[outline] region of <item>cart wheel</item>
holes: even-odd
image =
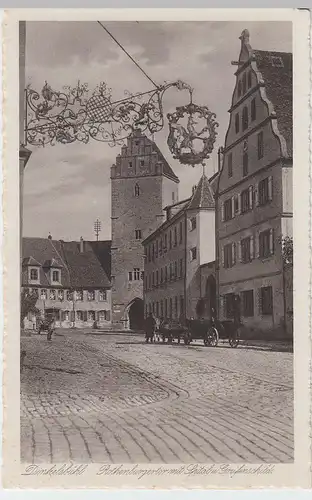
[[[218,345],[219,337],[219,335],[217,329],[213,327],[211,327],[208,329],[207,336],[204,341],[205,345],[211,346],[214,347]]]

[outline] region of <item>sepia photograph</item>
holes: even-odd
[[[118,15],[113,11],[71,13],[65,10],[54,15],[42,11],[10,13],[7,23],[6,86],[7,145],[4,208],[6,216],[5,263],[5,367],[4,382],[6,487],[109,487],[196,488],[300,486],[310,481],[308,450],[308,291],[307,245],[308,231],[308,139],[306,87],[297,80],[308,81],[304,24],[305,12],[256,13],[241,12],[188,15],[185,11],[148,15],[139,9]]]
[[[288,22],[97,22],[20,22],[20,35],[21,320],[21,461],[31,464],[67,462],[82,463],[286,463],[294,460],[293,423],[293,357],[292,106],[292,25]]]

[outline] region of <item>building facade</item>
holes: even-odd
[[[224,145],[222,166],[218,182],[216,201],[217,209],[216,226],[218,267],[217,272],[217,285],[219,317],[224,320],[233,316],[233,298],[235,294],[240,296],[242,321],[250,331],[283,332],[288,313],[285,300],[286,295],[282,251],[282,239],[292,235],[292,54],[253,50],[249,42],[249,33],[245,30],[241,36],[241,48],[230,112],[230,120]]]
[[[145,315],[152,313],[159,318],[177,319],[182,321],[186,318],[204,316],[209,313],[208,309],[214,305],[216,292],[214,264],[215,258],[215,206],[212,183],[204,174],[195,188],[190,198],[166,207],[167,220],[143,241],[145,257],[144,278],[144,297]]]
[[[144,315],[143,298],[144,260],[142,241],[158,227],[162,224],[165,218],[164,206],[178,202],[178,186],[179,180],[175,175],[155,143],[142,134],[140,130],[136,130],[127,140],[127,145],[123,146],[121,152],[116,159],[116,164],[111,167],[111,194],[112,243],[111,252],[112,302],[112,320],[115,327],[138,329],[143,328]]]
[[[24,326],[27,330],[36,328],[38,321],[49,313],[54,313],[56,327],[71,328],[79,328],[96,326],[101,327],[108,327],[111,323],[111,287],[109,279],[110,253],[110,242],[88,242],[81,239],[80,242],[67,242],[55,240],[48,238],[23,238],[22,248],[23,252],[22,269],[22,289],[35,294],[37,298],[36,307],[39,311],[39,315],[30,312],[24,320]]]

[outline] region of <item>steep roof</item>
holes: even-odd
[[[190,209],[205,209],[214,208],[215,206],[214,196],[212,188],[210,182],[205,174],[203,174],[196,188],[189,204],[187,208]]]
[[[43,238],[36,238],[24,237],[22,243],[22,285],[27,284],[28,280],[27,266],[31,265],[34,261],[41,266],[39,272],[41,286],[51,286],[49,279],[49,275],[46,268],[55,267],[62,268],[61,279],[61,286],[66,287],[88,288],[89,287],[105,288],[110,287],[110,283],[108,275],[98,256],[93,250],[92,245],[89,241],[84,241],[84,252],[80,252],[80,242],[67,242]],[[110,251],[107,251],[106,259],[109,263],[106,268],[110,269]],[[102,261],[104,261],[104,248],[102,251]]]
[[[174,180],[178,183],[180,182],[179,179],[173,171],[169,164],[156,144],[156,143],[147,138],[148,142],[150,142],[151,146],[152,146],[152,150],[158,154],[159,162],[160,160],[163,164],[163,174],[167,176]]]
[[[276,114],[278,127],[286,142],[288,155],[292,157],[293,149],[293,139],[292,135],[293,123],[293,102],[292,79],[292,54],[290,53],[257,50],[253,50],[253,54],[255,58],[258,69],[262,75],[264,81],[266,93],[274,108]]]

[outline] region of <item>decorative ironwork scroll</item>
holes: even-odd
[[[216,129],[219,126],[215,119],[216,117],[215,113],[212,113],[207,106],[199,106],[191,102],[185,106],[177,107],[175,112],[167,115],[169,123],[169,135],[167,141],[168,146],[174,158],[179,160],[183,164],[194,165],[202,163],[209,158],[209,156],[213,149],[217,134]]]
[[[125,98],[112,102],[112,90],[103,81],[91,94],[87,84],[78,83],[76,87],[64,87],[64,92],[55,92],[47,82],[40,93],[28,87],[25,92],[26,96],[26,110],[25,141],[26,145],[43,146],[47,144],[53,145],[57,143],[69,144],[76,141],[87,143],[91,139],[107,143],[111,146],[122,145],[135,128],[140,128],[143,133],[155,134],[164,128],[163,95],[170,88],[188,91],[190,101],[188,105],[176,108],[175,113],[166,115],[169,121],[169,129],[168,146],[173,155],[183,164],[195,165],[207,159],[212,150],[216,137],[216,127],[215,114],[211,113],[206,106],[201,107],[192,103],[193,90],[188,84],[179,80],[175,82],[168,82],[150,91],[135,94],[125,91]],[[205,124],[199,132],[194,126],[203,119]],[[199,151],[194,147],[197,140],[202,146]],[[188,115],[185,128],[181,122]]]

